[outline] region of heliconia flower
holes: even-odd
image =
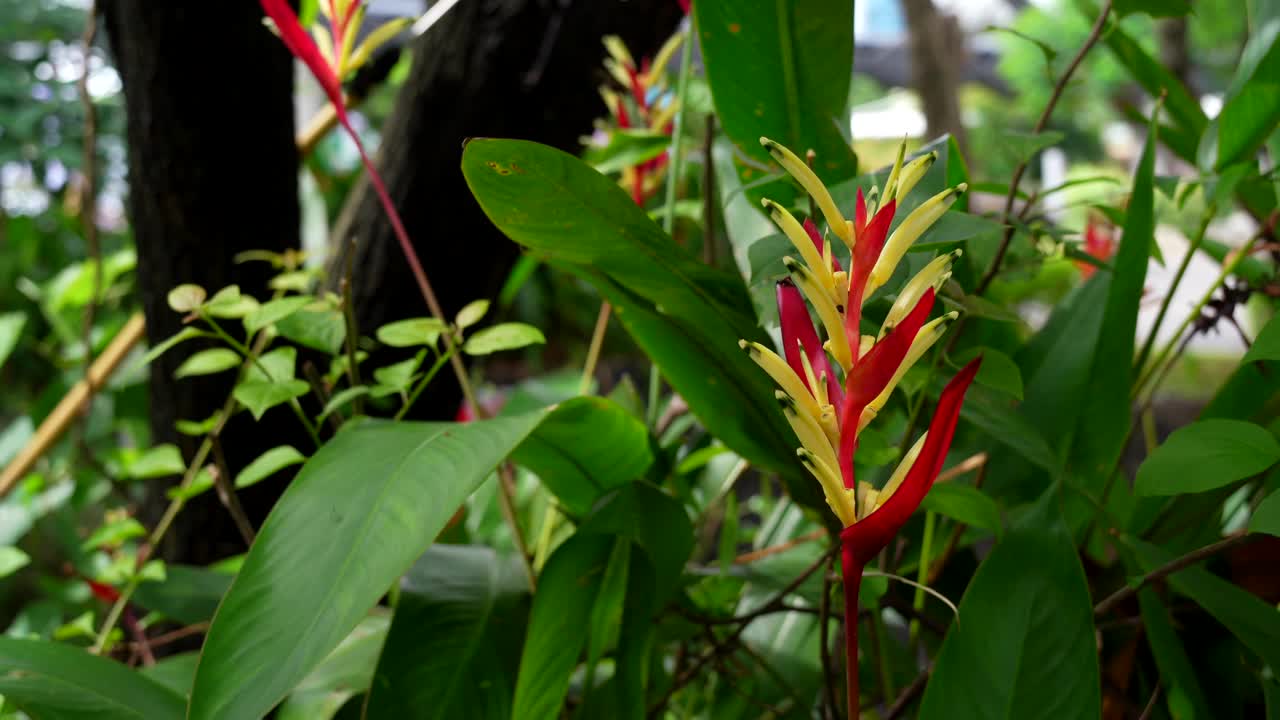
[[[1116,244],[1110,227],[1103,218],[1091,212],[1088,217],[1083,238],[1083,249],[1086,254],[1105,262],[1110,259],[1114,253]],[[1096,272],[1097,267],[1090,263],[1076,259],[1075,264],[1080,272],[1083,279],[1087,280]]]
[[[287,0],[260,0],[261,6],[290,52],[307,66],[333,104],[340,119],[344,119],[347,109],[340,84],[367,62],[377,48],[393,38],[412,21],[407,18],[394,19],[373,30],[357,47],[355,43],[363,22],[366,6],[364,0],[319,0],[318,6],[321,12],[330,22],[329,28],[317,25],[309,36]]]
[[[761,343],[739,343],[778,386],[775,396],[801,445],[796,454],[823,489],[825,499],[844,527],[841,537],[848,618],[856,617],[857,588],[866,562],[884,549],[919,505],[938,474],[951,443],[963,398],[981,363],[980,357],[961,370],[944,389],[929,430],[912,446],[882,489],[856,480],[853,466],[860,433],[880,412],[907,371],[939,340],[958,313],[949,312],[930,320],[937,293],[951,277],[951,265],[960,255],[959,249],[933,259],[900,289],[876,335],[862,335],[863,302],[890,279],[909,248],[968,188],[963,184],[944,190],[918,206],[890,232],[899,201],[916,186],[937,157],[932,152],[905,163],[905,144],[901,147],[883,189],[858,190],[852,221],[846,218],[821,180],[795,153],[775,142],[761,137],[761,143],[812,198],[829,231],[849,250],[851,261],[846,271],[835,258],[831,240],[823,235],[812,217],[801,223],[785,207],[765,198],[763,205],[799,255],[782,259],[790,277],[777,285],[784,359]],[[807,298],[828,338],[823,344],[805,305]],[[850,665],[856,673],[856,636],[849,636]],[[851,675],[850,707],[857,707],[855,675]],[[847,632],[856,633],[856,621],[846,622]]]
[[[609,56],[604,61],[605,68],[618,87],[602,86],[599,91],[613,122],[598,121],[597,126],[606,136],[617,130],[634,130],[671,135],[679,104],[667,86],[665,70],[684,39],[684,33],[678,33],[669,39],[652,59],[646,57],[638,64],[622,40],[615,35],[602,38]],[[631,193],[633,200],[641,206],[656,193],[664,181],[668,160],[668,153],[664,151],[655,157],[623,169],[620,184]]]

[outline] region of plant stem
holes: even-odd
[[[448,360],[451,352],[447,350],[446,353],[438,357],[436,361],[415,387],[413,388],[400,409],[394,417],[395,422],[401,420],[411,408],[419,396]]]
[[[1087,38],[1057,82],[1047,103],[1033,130],[1033,134],[1038,134],[1044,130],[1069,81],[1087,54],[1100,38],[1112,8],[1112,0],[1106,0]],[[1010,222],[1013,216],[1013,207],[1021,180],[1028,166],[1028,161],[1024,161],[1016,167],[1006,196],[1002,224],[1006,226],[1002,239],[991,265],[980,281],[975,291],[978,296],[984,294],[998,273],[1014,233],[1014,227]]]
[[[586,395],[590,391],[608,324],[611,312],[611,306],[609,302],[605,301],[601,304],[591,339],[583,369],[579,387],[579,395]]]
[[[931,551],[937,519],[936,514],[932,511],[927,511],[918,563],[917,576],[917,582],[922,586],[927,584],[929,578]],[[915,590],[912,607],[918,613],[923,610],[925,595],[923,588],[919,587]],[[918,637],[919,627],[919,621],[913,619],[909,625],[908,641],[910,645],[914,646]]]
[[[1155,375],[1157,370],[1174,350],[1183,334],[1199,317],[1218,289],[1235,270],[1243,260],[1251,254],[1254,246],[1275,225],[1279,211],[1274,211],[1239,251],[1223,263],[1221,272],[1173,335],[1172,339],[1157,356],[1135,385],[1132,394],[1135,398],[1141,393],[1145,386]]]
[[[1166,563],[1144,575],[1135,582],[1131,582],[1102,601],[1093,609],[1095,617],[1105,616],[1122,602],[1131,597],[1148,584],[1157,581],[1208,558],[1232,548],[1250,539],[1248,534],[1241,532],[1227,537],[1219,541],[1187,553]]]
[[[1135,363],[1136,372],[1141,372],[1152,350],[1160,328],[1164,320],[1176,291],[1180,284],[1191,261],[1204,240],[1208,226],[1214,214],[1214,209],[1212,205],[1205,209],[1200,225],[1178,267],[1171,284],[1162,302],[1150,332],[1141,350]]]
[[[373,188],[381,204],[421,293],[433,317],[448,326],[448,322],[396,208],[383,181],[358,134],[345,117],[340,117],[342,125],[354,142]],[[451,364],[465,399],[477,417],[485,418],[485,412],[479,404],[460,358],[453,352],[456,344],[451,332],[443,333]]]
[[[851,547],[842,542],[842,575],[845,598],[845,635],[847,692],[846,697],[849,720],[857,720],[860,714],[859,657],[858,646],[858,596],[863,568],[859,566],[853,555]]]

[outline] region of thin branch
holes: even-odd
[[[734,564],[748,564],[787,551],[804,544],[818,540],[828,536],[827,529],[819,529],[779,544],[743,554],[734,559]]]
[[[832,680],[832,661],[830,645],[828,621],[831,617],[831,608],[830,597],[832,586],[831,576],[834,569],[834,554],[828,560],[827,566],[823,573],[823,584],[819,610],[820,653],[825,702],[825,708],[824,716],[832,720],[836,720],[838,713],[838,702],[836,698],[834,682]]]
[[[1104,29],[1112,7],[1112,0],[1106,0],[1087,38],[1057,82],[1047,103],[1033,130],[1033,134],[1040,134],[1046,127],[1071,78],[1087,54],[1098,41]],[[983,295],[998,273],[1014,233],[1014,228],[1011,222],[1013,215],[1013,209],[1020,182],[1027,169],[1029,161],[1023,161],[1015,169],[1005,201],[1002,223],[1005,227],[1004,234],[991,265],[977,286],[974,294]]]
[[[883,720],[894,720],[902,714],[923,692],[933,669],[931,664],[915,678],[897,697],[887,710]]]
[[[1158,682],[1138,720],[1148,720],[1153,714],[1158,700],[1161,694],[1162,688]]]
[[[211,434],[212,446],[212,453],[214,457],[215,465],[213,474],[215,491],[222,505],[226,508],[243,539],[247,547],[251,547],[256,536],[255,531],[239,499],[235,489],[219,436]]]
[[[1242,532],[1227,537],[1219,541],[1190,552],[1164,564],[1117,591],[1099,603],[1094,609],[1095,618],[1104,616],[1135,594],[1145,586],[1234,547],[1246,541],[1250,537]]]

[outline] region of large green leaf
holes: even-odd
[[[517,681],[512,720],[541,720],[558,716],[569,687],[570,677],[587,640],[589,625],[587,621],[601,585],[614,543],[609,537],[593,534],[578,534],[562,544],[552,555],[539,578],[539,587],[534,599]]]
[[[1003,718],[1061,720],[1100,717],[1101,695],[1092,608],[1087,581],[1071,538],[1059,520],[1051,489],[1035,518],[1007,535],[986,558],[968,587],[959,609],[959,622],[953,624],[943,643],[922,702],[920,718],[954,720]]]
[[[1213,717],[1197,678],[1195,670],[1177,633],[1167,610],[1160,602],[1154,590],[1146,587],[1138,592],[1138,596],[1146,638],[1158,668],[1172,714],[1179,719],[1183,716],[1172,713],[1172,709],[1177,706],[1189,706],[1197,720],[1206,720]]]
[[[738,339],[763,340],[741,282],[735,275],[705,266],[674,242],[614,183],[570,155],[548,147],[526,141],[478,139],[467,143],[462,162],[464,175],[485,213],[508,237],[592,282],[615,307],[619,320],[712,433],[755,465],[799,475],[794,454],[795,440],[775,402],[771,382],[738,347]]]
[[[1213,419],[1196,422],[1178,429],[1149,455],[1139,468],[1134,489],[1138,495],[1167,495],[1202,492],[1221,487],[1258,474],[1280,461],[1280,445],[1272,434],[1262,427],[1238,420]]]
[[[311,672],[295,687],[273,716],[275,720],[327,720],[339,716],[339,712],[353,697],[369,690],[381,649],[387,637],[390,619],[385,612],[370,614]]]
[[[1154,234],[1154,163],[1156,151],[1156,130],[1154,125],[1150,130],[1136,171],[1120,244],[1114,259],[1112,275],[1091,372],[1085,408],[1077,433],[1076,453],[1077,465],[1082,471],[1102,478],[1111,470],[1123,449],[1131,419],[1130,393],[1134,377],[1133,364],[1138,311],[1143,292]]]
[[[1280,537],[1280,492],[1274,491],[1259,504],[1250,520],[1249,531],[1255,533],[1264,533]]]
[[[0,637],[0,694],[9,702],[38,720],[175,720],[183,717],[185,703],[180,695],[117,662],[87,653],[83,649],[64,644],[40,640]]]
[[[1199,160],[1204,167],[1220,170],[1250,157],[1269,138],[1280,119],[1280,18],[1271,18],[1254,28],[1242,53],[1220,113],[1212,122],[1202,141]]]
[[[150,611],[158,612],[171,619],[186,624],[205,622],[212,618],[220,600],[231,583],[233,577],[229,574],[199,567],[171,564],[166,566],[164,579],[160,581],[144,582],[139,585],[135,598],[138,605]]]
[[[364,423],[342,431],[307,462],[267,519],[216,614],[207,638],[192,695],[190,718],[260,717],[267,712],[350,632],[387,589],[431,543],[460,504],[508,454],[532,435],[537,436],[563,413],[576,417],[581,401],[569,401],[553,409],[473,423]],[[584,433],[567,452],[601,441]]]
[[[1200,567],[1192,566],[1168,576],[1168,582],[1176,591],[1192,599],[1230,631],[1248,648],[1273,667],[1280,667],[1280,612],[1256,596],[1234,584],[1220,578]],[[1143,570],[1148,572],[1174,559],[1172,554],[1157,546],[1134,539],[1133,546]]]
[[[510,717],[516,670],[527,614],[528,580],[518,558],[501,556],[488,547],[437,545],[425,552],[401,581],[399,603],[374,677],[368,717],[374,720],[428,718],[506,720]]]
[[[757,142],[762,135],[772,138],[802,155],[810,148],[817,152],[815,170],[827,182],[845,179],[856,172],[856,161],[841,131],[849,125],[844,115],[852,75],[854,12],[853,3],[824,0],[753,0],[702,0],[694,5],[700,46],[708,80],[723,129],[747,155],[766,164],[772,159]]]
[[[513,460],[536,471],[543,482],[569,512],[578,515],[585,515],[597,499],[608,491],[641,476],[653,461],[647,430],[643,423],[612,402],[601,398],[585,398],[562,409],[554,423],[548,423],[539,433],[525,441],[513,455]],[[583,442],[584,431],[588,429],[595,442]]]
[[[1196,99],[1179,79],[1160,62],[1148,53],[1126,32],[1114,21],[1104,34],[1104,41],[1120,63],[1152,98],[1164,97],[1164,107],[1179,129],[1198,137],[1208,124],[1208,119]],[[1191,161],[1195,158],[1183,158]]]

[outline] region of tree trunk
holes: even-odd
[[[378,164],[447,315],[473,299],[494,297],[519,250],[490,224],[468,190],[459,166],[464,141],[473,136],[511,137],[534,140],[572,152],[580,148],[579,138],[591,132],[593,119],[607,114],[596,88],[604,81],[602,35],[620,34],[637,58],[654,52],[676,29],[682,14],[675,0],[493,0],[460,3],[416,44],[413,66],[385,128]],[[428,314],[377,200],[365,182],[356,187],[333,232],[338,251],[331,265],[331,282],[341,277],[350,243],[355,240],[353,291],[359,331],[367,336],[386,321]],[[443,372],[416,406],[422,416],[448,419],[456,409],[460,395],[451,373]]]
[[[292,108],[292,61],[281,43],[264,27],[258,3],[197,0],[105,0],[100,3],[126,98],[130,217],[138,254],[137,277],[150,343],[156,344],[183,328],[182,318],[167,306],[166,295],[176,285],[196,282],[211,293],[232,282],[255,296],[265,291],[269,270],[263,262],[237,266],[232,259],[240,251],[255,249],[279,251],[299,245],[296,154]],[[230,372],[208,378],[173,380],[173,372],[183,359],[199,348],[189,341],[163,355],[150,366],[150,417],[155,443],[176,442],[190,458],[197,439],[175,433],[175,420],[208,418],[223,404],[231,389]],[[238,534],[210,492],[186,509],[172,534],[179,559],[199,563],[244,550]],[[224,437],[230,466],[237,467],[272,445],[289,441],[274,427],[266,434],[243,415],[230,424]],[[261,521],[279,488],[256,488],[244,498],[250,516]]]
[[[945,133],[951,134],[964,147],[964,129],[961,121],[957,91],[965,61],[963,34],[954,18],[939,13],[931,0],[901,0],[909,31],[911,50],[913,83],[921,99],[930,137],[936,137]]]

